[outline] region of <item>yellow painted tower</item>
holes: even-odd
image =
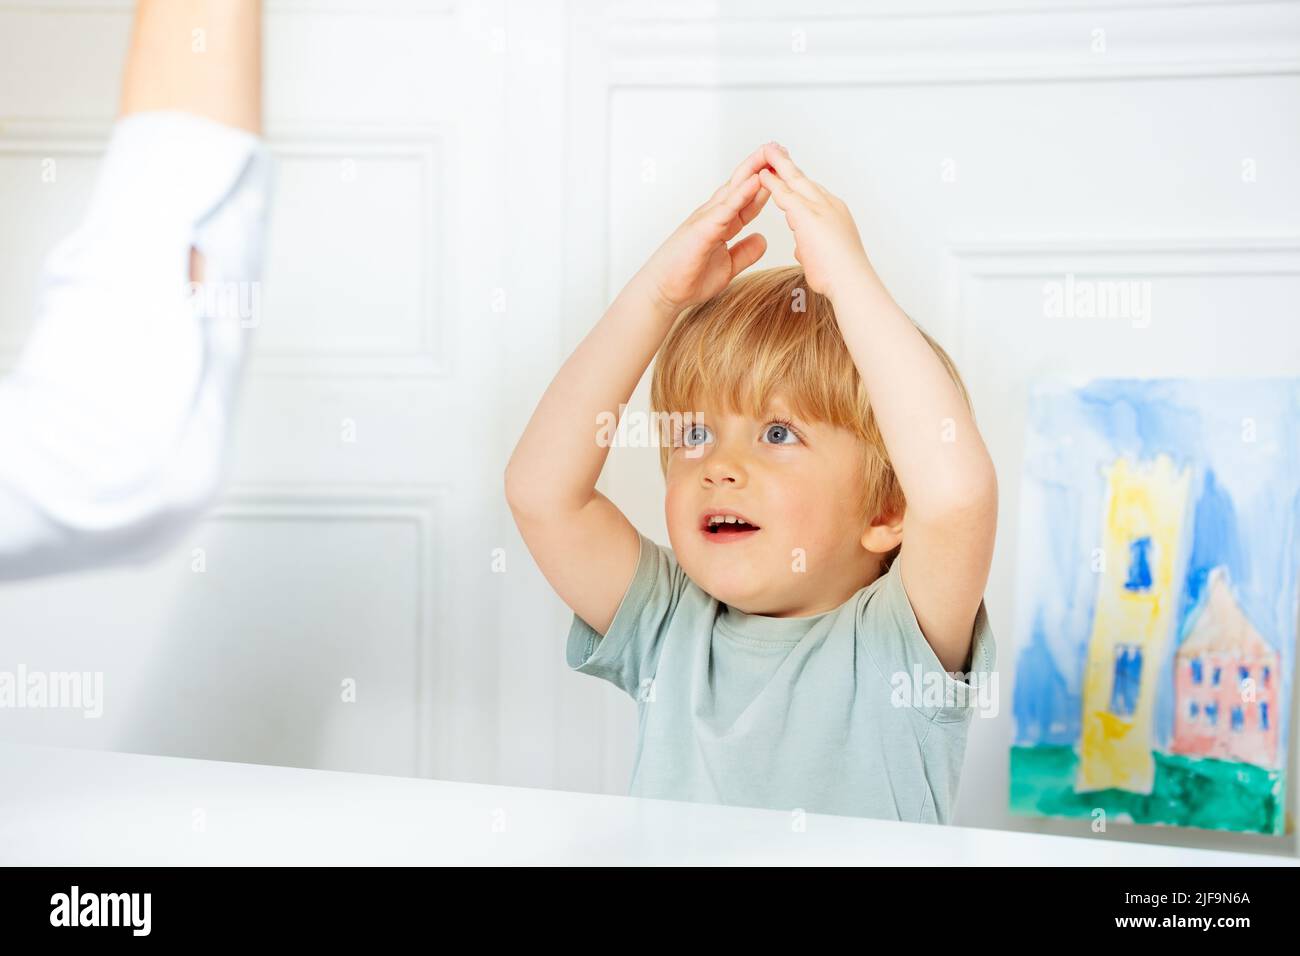
[[[1155,779],[1152,739],[1157,680],[1177,617],[1177,579],[1191,479],[1191,468],[1178,469],[1170,457],[1162,454],[1150,461],[1136,462],[1120,457],[1106,470],[1107,496],[1104,514],[1101,570],[1084,676],[1082,729],[1075,791],[1080,792],[1111,788],[1150,794]]]

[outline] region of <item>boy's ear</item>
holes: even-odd
[[[903,513],[895,515],[884,515],[876,517],[865,530],[861,538],[862,547],[873,553],[885,554],[897,547],[902,540]]]

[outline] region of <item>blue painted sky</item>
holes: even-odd
[[[1161,666],[1155,733],[1157,746],[1167,746],[1173,730],[1172,662],[1212,567],[1226,565],[1241,607],[1262,636],[1279,651],[1282,671],[1281,760],[1286,754],[1295,648],[1297,572],[1300,556],[1300,379],[1251,380],[1096,380],[1080,387],[1046,382],[1031,390],[1021,501],[1016,608],[1018,649],[1013,706],[1017,744],[1074,743],[1079,735],[1082,677],[1098,579],[1091,566],[1093,549],[1100,547],[1105,487],[1103,467],[1121,455],[1144,462],[1162,453],[1193,469],[1191,497],[1180,567],[1177,627]]]

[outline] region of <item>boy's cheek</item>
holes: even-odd
[[[823,566],[839,548],[839,533],[832,527],[837,521],[830,509],[830,499],[823,497],[799,505],[782,515],[778,532],[769,542],[775,553],[774,557],[789,566],[792,571],[805,571],[814,566]],[[825,491],[814,494],[827,495]]]
[[[665,501],[665,518],[670,531],[684,543],[689,540],[688,536],[694,529],[695,519],[691,512],[689,499],[675,482],[670,482],[667,489]]]
[[[681,503],[681,495],[678,481],[670,475],[667,485],[665,495],[665,511],[666,517],[671,524],[679,516],[682,508]]]
[[[825,513],[832,499],[828,498],[829,489],[814,486],[810,483],[784,480],[775,487],[776,494],[770,494],[766,524],[785,538],[819,536],[826,518]]]

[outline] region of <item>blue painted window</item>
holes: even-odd
[[[1218,704],[1215,702],[1206,703],[1205,710],[1206,720],[1208,724],[1212,726],[1217,723]]]
[[[1244,723],[1243,709],[1239,704],[1232,707],[1230,714],[1230,729],[1236,733],[1242,730]]]
[[[1262,700],[1259,704],[1259,729],[1267,731],[1269,728],[1269,718],[1268,703]]]
[[[1198,657],[1192,659],[1190,663],[1191,667],[1191,679],[1194,684],[1201,684],[1203,681],[1203,661]]]
[[[1270,669],[1267,665],[1262,668],[1262,677],[1261,682],[1263,686],[1268,686],[1270,674]]]
[[[1189,703],[1188,712],[1189,718],[1194,719],[1199,715],[1199,703],[1195,700],[1191,700]]]
[[[1249,668],[1245,666],[1238,666],[1239,676],[1239,683],[1243,682],[1249,679]]]
[[[1141,646],[1133,644],[1117,644],[1115,650],[1115,658],[1110,711],[1118,716],[1132,716],[1136,706],[1140,684],[1142,657]]]
[[[1130,557],[1127,578],[1124,586],[1127,590],[1134,591],[1149,590],[1152,582],[1149,557],[1152,544],[1150,536],[1144,536],[1129,542]]]
[[[1213,669],[1211,682],[1213,686],[1218,686],[1220,683],[1221,671],[1221,667],[1215,666]]]

